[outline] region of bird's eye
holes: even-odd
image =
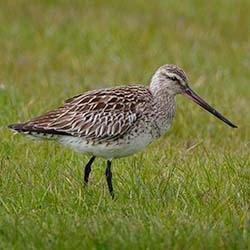
[[[173,81],[178,81],[177,77],[176,76],[172,76],[171,79]]]
[[[179,82],[179,79],[175,76],[171,76],[167,74],[164,74],[165,77],[173,81],[175,81]]]

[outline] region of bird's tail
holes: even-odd
[[[41,137],[37,136],[39,134],[32,132],[26,128],[25,127],[25,123],[18,123],[16,124],[11,124],[7,126],[9,128],[15,131],[16,132],[26,135],[27,138],[33,140],[39,140],[43,139]]]
[[[17,132],[21,133],[24,132],[22,133],[27,132],[29,131],[25,130],[24,125],[24,123],[18,123],[16,124],[11,124],[7,126],[9,128],[16,131]]]
[[[49,140],[53,140],[57,139],[58,135],[69,135],[66,133],[61,132],[53,129],[49,129],[38,127],[33,125],[28,122],[24,123],[22,123],[12,124],[8,125],[7,127],[17,132],[28,136],[29,139],[41,140],[45,139]]]

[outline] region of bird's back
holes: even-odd
[[[138,85],[132,85],[130,86],[126,86],[102,89],[90,91],[76,96],[65,101],[62,106],[24,123],[9,125],[10,128],[22,133],[45,139],[51,139],[58,138],[58,136],[71,136],[85,138],[86,140],[103,141],[107,141],[114,140],[121,137],[128,132],[135,123],[149,112],[150,112],[152,107],[153,97],[150,91],[147,87]]]

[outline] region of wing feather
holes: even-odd
[[[149,89],[143,86],[127,86],[125,87],[120,87],[90,91],[66,100],[62,106],[43,115],[33,119],[26,123],[24,123],[27,129],[34,131],[38,130],[50,133],[54,131],[58,134],[62,133],[85,138],[99,140],[105,139],[106,140],[122,136],[144,115],[149,111],[152,105],[152,95]]]

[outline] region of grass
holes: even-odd
[[[0,3],[0,91],[1,137],[0,152],[1,156],[0,173],[0,249],[236,249],[249,249],[250,243],[250,121],[249,110],[250,90],[249,86],[250,70],[249,52],[250,48],[249,26],[250,20],[250,5],[248,1],[212,1],[208,2],[196,1],[178,3],[171,0],[152,3],[143,1],[87,1],[46,1],[6,1]],[[86,191],[82,186],[83,170],[88,158],[50,142],[37,143],[25,140],[21,135],[16,136],[6,128],[6,124],[27,120],[59,105],[67,98],[90,89],[132,83],[149,83],[151,76],[157,67],[166,63],[179,64],[188,73],[191,87],[226,116],[240,127],[236,130],[228,127],[183,97],[177,97],[177,115],[169,132],[162,138],[137,155],[114,161],[113,166],[114,185],[116,197],[115,201],[110,200],[104,176],[105,160],[98,159],[94,164],[89,187]]]

